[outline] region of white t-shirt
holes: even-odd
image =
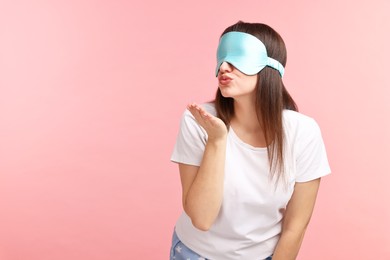
[[[306,182],[329,174],[330,170],[325,149],[320,130],[316,122],[311,118],[294,111],[286,110],[282,113],[286,136],[286,147],[285,170],[287,174],[288,184],[279,183],[276,187],[270,179],[269,164],[266,148],[258,148],[242,142],[230,126],[227,138],[223,202],[218,216],[209,231],[200,231],[193,226],[189,217],[184,211],[177,221],[175,230],[180,240],[189,248],[206,258],[216,260],[234,260],[238,259],[253,260],[264,259],[272,254],[279,239],[284,210],[293,192],[295,182]],[[190,112],[186,110],[183,115],[178,136],[171,159],[174,162],[199,166],[201,163],[207,139],[207,133],[196,121]],[[209,103],[202,105],[209,113],[216,115],[214,104]]]

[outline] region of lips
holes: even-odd
[[[229,84],[232,80],[232,78],[226,75],[222,75],[218,77],[218,78],[220,85],[225,85]]]

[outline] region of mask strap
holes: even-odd
[[[281,76],[282,78],[284,74],[284,68],[282,64],[278,61],[270,57],[268,57],[267,60],[267,66],[272,67],[274,69],[278,70]]]

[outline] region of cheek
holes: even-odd
[[[252,77],[248,77],[247,80],[247,85],[251,87],[250,88],[254,89],[255,87],[256,89],[257,83],[257,76],[250,76]]]
[[[253,81],[257,83],[258,79],[258,75],[256,74],[251,76],[250,76]]]

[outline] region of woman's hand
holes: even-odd
[[[214,116],[209,113],[203,108],[197,104],[196,103],[192,103],[187,106],[187,108],[195,118],[198,123],[205,129],[208,135],[208,140],[212,141],[216,141],[221,140],[226,138],[227,134],[227,128],[224,122],[220,119]]]

